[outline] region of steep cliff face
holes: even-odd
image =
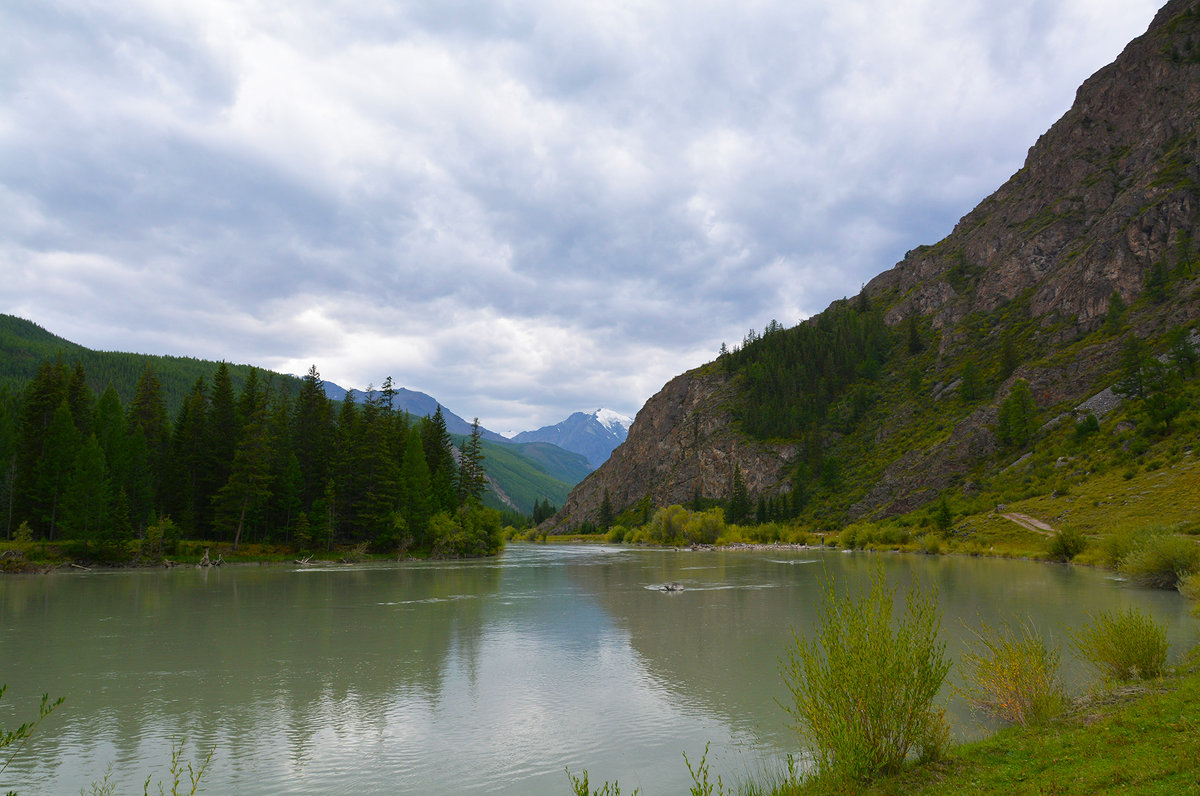
[[[735,429],[732,407],[739,393],[727,375],[690,372],[674,378],[639,411],[624,443],[614,451],[608,460],[573,490],[558,515],[550,522],[553,527],[569,527],[597,518],[605,493],[617,509],[632,505],[648,496],[655,506],[688,502],[698,489],[705,496],[723,496],[729,493],[735,465],[740,469],[750,494],[759,494],[777,487],[794,455],[793,446],[779,446],[748,439]]]
[[[1023,169],[958,223],[951,235],[935,245],[919,247],[863,289],[874,306],[885,308],[885,322],[894,327],[914,315],[937,336],[937,352],[926,379],[946,385],[986,323],[993,338],[1008,334],[1002,314],[1017,302],[1037,331],[1023,332],[1024,360],[995,390],[994,398],[953,419],[950,431],[931,443],[895,444],[906,432],[905,415],[918,411],[899,404],[895,415],[883,418],[856,452],[886,450],[846,512],[850,517],[910,510],[967,475],[996,450],[996,409],[1019,377],[1032,385],[1039,407],[1069,407],[1095,393],[1115,368],[1120,342],[1116,337],[1092,340],[1086,336],[1101,327],[1114,293],[1133,305],[1154,269],[1174,275],[1170,299],[1141,310],[1130,321],[1133,333],[1148,336],[1196,318],[1200,310],[1200,165],[1200,1],[1172,0],[1161,9],[1148,31],[1079,88],[1074,106],[1031,148]],[[735,425],[737,402],[746,400],[739,379],[704,368],[675,378],[640,411],[626,441],[603,467],[577,487],[551,525],[565,529],[596,518],[606,490],[618,511],[649,494],[655,505],[685,502],[699,489],[704,496],[727,497],[734,462],[740,467],[752,495],[786,493],[791,462],[799,455],[798,446],[748,440]],[[839,445],[837,435],[827,435],[823,444]],[[1070,355],[1054,356],[1069,345]]]
[[[931,316],[935,328],[953,328],[971,311],[987,312],[1029,290],[1033,291],[1030,308],[1034,316],[1071,318],[1076,327],[1087,330],[1097,327],[1115,290],[1128,303],[1141,291],[1146,269],[1191,244],[1197,216],[1197,108],[1200,101],[1200,15],[1194,0],[1173,0],[1161,9],[1146,34],[1133,41],[1115,62],[1096,73],[1079,88],[1074,106],[1031,148],[1023,169],[958,223],[953,233],[939,244],[914,250],[901,263],[868,283],[868,295],[894,298],[887,320],[895,324],[910,313]]]

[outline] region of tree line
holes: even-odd
[[[69,368],[60,356],[43,362],[23,390],[0,387],[0,493],[5,539],[21,533],[45,541],[76,540],[99,551],[119,549],[153,527],[175,537],[233,543],[270,542],[310,549],[365,543],[377,552],[426,552],[448,556],[489,554],[500,547],[500,514],[481,505],[486,482],[478,421],[459,449],[453,446],[440,407],[431,418],[416,418],[395,409],[392,378],[357,403],[351,395],[341,402],[329,400],[315,365],[302,380],[298,392],[252,370],[236,392],[227,363],[220,363],[210,379],[198,378],[173,418],[168,417],[162,386],[153,368],[147,364],[127,407],[111,384],[97,396],[80,362]]]

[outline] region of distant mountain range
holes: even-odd
[[[608,409],[599,409],[591,413],[577,412],[558,424],[520,433],[512,437],[512,441],[518,443],[543,442],[550,443],[566,450],[582,454],[594,470],[603,464],[617,447],[627,438],[632,419]]]

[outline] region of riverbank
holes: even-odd
[[[1200,726],[1200,655],[1194,650],[1174,676],[1086,698],[1064,717],[1041,726],[1007,728],[981,741],[954,747],[942,761],[911,767],[900,774],[865,785],[813,782],[798,787],[752,784],[741,788],[741,794],[768,796],[827,796],[850,793],[866,796],[893,794],[936,796],[955,794],[1088,794],[1120,792],[1169,795],[1200,792],[1200,745],[1196,744]]]
[[[299,551],[290,545],[243,544],[235,551],[230,543],[198,542],[181,542],[173,554],[142,554],[137,542],[119,556],[90,555],[76,542],[51,543],[40,542],[0,542],[0,574],[48,574],[56,572],[78,572],[94,570],[155,569],[178,567],[202,567],[230,565],[297,565],[381,563],[429,559],[428,550],[398,558],[397,553],[373,553],[364,545],[335,547],[329,550]]]

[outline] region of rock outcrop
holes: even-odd
[[[739,394],[727,375],[690,372],[674,378],[639,411],[624,443],[614,451],[608,460],[573,490],[561,510],[549,523],[552,528],[571,527],[597,518],[606,492],[612,505],[619,510],[648,497],[656,507],[690,501],[698,489],[705,496],[724,496],[729,493],[735,466],[739,467],[751,495],[773,490],[784,476],[794,454],[793,446],[779,446],[748,439],[735,429],[732,407]]]

